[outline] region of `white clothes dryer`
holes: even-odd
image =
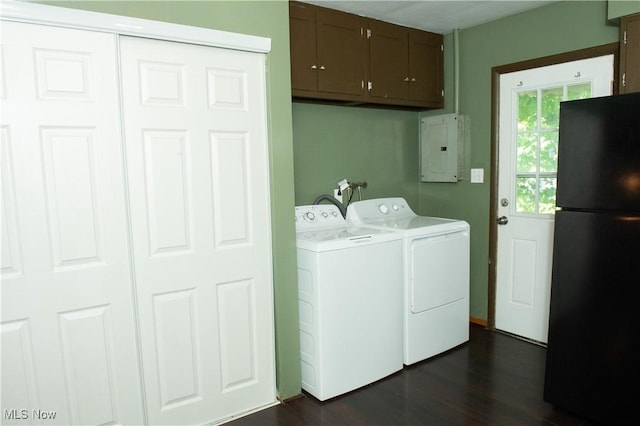
[[[373,382],[402,369],[402,281],[402,242],[398,234],[380,230],[358,228],[348,224],[335,205],[311,205],[295,207],[297,239],[298,298],[302,388],[321,401],[337,396]]]
[[[416,215],[403,198],[382,198],[354,202],[347,208],[347,220],[356,226],[393,231],[403,237],[403,278],[404,296],[403,319],[403,362],[407,365],[429,358],[468,341],[469,337],[469,310],[470,226],[466,221]]]

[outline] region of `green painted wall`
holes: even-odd
[[[367,181],[368,185],[362,192],[362,199],[403,195],[411,205],[416,205],[418,200],[418,124],[416,112],[411,112],[366,108],[341,107],[300,103],[293,103],[294,162],[295,178],[295,197],[297,205],[311,204],[320,193],[332,195],[338,181],[344,178],[351,182]],[[352,201],[360,199],[355,191]]]
[[[640,13],[640,1],[636,0],[622,0],[614,1],[608,0],[608,19],[612,20],[618,18],[636,13]]]
[[[293,220],[294,194],[293,181],[293,163],[288,18],[288,3],[284,1],[65,1],[43,2],[54,5],[135,17],[268,37],[272,39],[272,50],[268,57],[268,68],[267,83],[268,87],[271,176],[271,189],[274,272],[277,381],[279,396],[284,399],[300,394],[300,370],[297,320],[297,280],[295,246],[295,230]]]
[[[487,305],[490,183],[488,177],[490,168],[491,140],[491,68],[497,66],[610,43],[618,42],[618,27],[607,25],[607,1],[571,1],[556,3],[486,24],[460,31],[460,111],[468,121],[468,140],[466,146],[467,168],[485,168],[485,184],[470,184],[468,180],[454,184],[420,183],[420,211],[425,214],[463,218],[471,224],[471,316],[487,320]],[[447,70],[446,79],[453,80],[451,71]],[[453,111],[453,106],[448,102],[446,110]]]

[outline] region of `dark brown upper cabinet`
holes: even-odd
[[[408,28],[376,20],[369,20],[369,70],[368,77],[369,97],[370,101],[379,103],[422,107],[443,108],[443,35]]]
[[[299,99],[314,99],[356,104],[375,104],[423,109],[443,107],[444,68],[443,63],[443,35],[422,31],[308,4],[292,1],[290,5],[290,36],[292,97]]]
[[[640,92],[640,13],[634,15],[626,16],[621,18],[620,65],[620,93]]]
[[[290,34],[292,95],[296,97],[361,102],[365,101],[366,46],[365,19],[355,15],[298,2],[290,2]]]

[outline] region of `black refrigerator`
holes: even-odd
[[[561,102],[558,155],[557,206],[555,220],[550,313],[544,392],[544,400],[595,422],[608,425],[640,424],[640,93]]]

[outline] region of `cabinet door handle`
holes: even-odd
[[[404,79],[405,82],[408,82],[409,80],[408,76],[407,78],[406,76]]]
[[[317,66],[316,65],[312,65],[311,68],[311,69],[315,69],[313,70],[317,69]]]
[[[412,79],[409,81],[414,82],[416,81],[416,78],[410,78]]]
[[[320,66],[320,70],[325,70],[325,67],[324,66]]]

